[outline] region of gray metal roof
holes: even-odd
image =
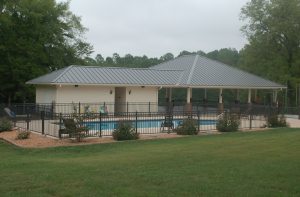
[[[171,85],[178,84],[183,71],[177,70],[159,70],[147,69],[125,68],[104,67],[88,66],[70,66],[63,69],[58,70],[40,77],[31,80],[25,83],[32,84],[42,84],[40,83],[49,84],[57,83],[61,84],[65,83],[80,84],[119,84],[142,85]]]
[[[266,88],[285,88],[285,86],[238,69],[199,55],[185,55],[149,68],[148,69],[134,68],[121,68],[107,67],[85,66],[70,66],[31,80],[25,83],[32,84],[61,84],[65,83],[76,84],[111,84],[134,85],[160,85],[173,86],[177,85],[187,87],[187,86],[218,87],[222,87],[226,88],[235,87],[245,88],[249,87]]]
[[[186,86],[215,86],[222,87],[220,86],[229,87],[256,87],[267,88],[265,87],[273,88],[284,88],[285,86],[252,74],[216,61],[210,59],[199,55],[185,55],[187,56],[182,56],[161,64],[151,67],[151,69],[162,70],[168,69],[175,70],[184,70],[184,74],[183,74],[179,84]]]

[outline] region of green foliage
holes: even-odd
[[[289,125],[286,121],[285,117],[282,114],[279,118],[277,114],[275,114],[270,116],[269,116],[267,120],[267,123],[268,127],[273,127],[271,128],[278,127],[288,127]]]
[[[13,123],[9,121],[5,118],[1,119],[0,120],[0,132],[8,131],[12,131],[13,125]]]
[[[84,106],[84,110],[85,112],[80,115],[77,113],[78,109],[78,108],[74,102],[72,102],[72,110],[71,119],[67,119],[63,118],[64,125],[65,129],[64,128],[64,133],[69,133],[71,137],[75,137],[78,142],[82,140],[85,136],[86,138],[86,134],[89,130],[89,127],[85,125],[85,120],[89,118],[90,114],[87,113],[89,106]]]
[[[238,129],[241,123],[237,116],[228,114],[226,115],[224,115],[220,116],[217,122],[216,127],[218,131],[223,132],[234,132],[238,131]]]
[[[131,121],[127,120],[120,120],[117,124],[117,126],[115,130],[113,131],[112,135],[114,140],[120,141],[123,140],[134,140],[139,139],[139,134],[137,133],[135,133],[135,129],[133,123]]]
[[[14,1],[2,1],[0,7],[0,81],[1,86],[0,90],[5,93],[5,97],[10,103],[12,99],[22,102],[27,100],[31,101],[35,101],[35,88],[31,85],[24,84],[25,82],[49,72],[49,66],[56,68],[62,68],[74,64],[85,64],[84,58],[90,55],[92,51],[92,46],[88,43],[81,39],[83,34],[88,30],[80,24],[81,18],[73,14],[69,10],[69,1],[58,3],[54,0],[40,1],[42,0],[16,0]]]
[[[278,0],[274,1],[260,0],[255,0],[247,3],[241,10],[240,19],[249,21],[249,23],[241,28],[241,31],[246,35],[249,42],[240,53],[241,57],[239,64],[241,69],[245,70],[252,73],[283,84],[287,83],[287,106],[292,106],[293,91],[295,94],[295,86],[299,83],[300,71],[299,67],[300,49],[299,43],[300,43],[299,31],[300,19],[300,0]]]
[[[197,120],[191,118],[187,118],[182,121],[182,125],[181,125],[176,128],[175,127],[175,132],[179,135],[197,135],[198,133],[197,128],[196,128],[198,125]]]
[[[28,139],[30,136],[31,132],[27,130],[23,129],[19,129],[18,132],[16,139],[17,140],[24,139]]]

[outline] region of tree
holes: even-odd
[[[164,55],[159,58],[163,61],[168,61],[172,59],[174,59],[174,55],[172,53],[168,53]]]
[[[95,59],[98,66],[99,65],[100,66],[104,64],[105,61],[101,54],[97,54]]]
[[[27,100],[34,101],[34,87],[31,85],[26,85],[25,82],[48,72],[49,65],[54,68],[62,68],[74,64],[78,64],[85,65],[84,58],[88,57],[92,52],[93,47],[82,39],[82,35],[88,30],[80,24],[80,18],[69,11],[69,2],[56,3],[56,0],[6,0],[0,2],[0,83],[1,85],[0,90],[5,93],[8,103],[10,103],[12,99],[23,102]]]
[[[241,10],[240,17],[241,20],[249,20],[249,24],[242,27],[241,30],[247,37],[250,45],[246,45],[242,51],[241,66],[247,70],[261,70],[268,78],[272,80],[276,79],[283,83],[287,82],[288,93],[288,106],[291,106],[292,100],[292,87],[299,82],[298,78],[300,77],[299,65],[300,51],[300,36],[299,32],[300,24],[300,0],[253,0],[247,3]]]

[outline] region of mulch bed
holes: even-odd
[[[47,147],[68,146],[72,146],[83,145],[92,144],[103,143],[107,143],[118,142],[112,139],[112,137],[92,138],[84,138],[82,141],[78,142],[73,139],[65,139],[61,140],[52,138],[48,136],[43,136],[43,135],[31,132],[30,138],[28,139],[16,140],[17,134],[18,134],[18,130],[12,130],[14,131],[5,132],[1,132],[0,135],[0,139],[1,139],[10,143],[15,146],[22,148],[42,148]],[[170,134],[153,134],[149,135],[140,135],[140,139],[138,140],[154,139],[161,138],[167,138],[184,137],[184,135]],[[259,130],[264,130],[262,129],[254,129],[250,130],[241,130],[241,132]],[[209,131],[210,133],[217,134],[221,134],[221,132],[215,131]],[[208,135],[205,133],[200,133],[197,135]]]

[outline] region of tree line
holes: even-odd
[[[90,57],[93,52],[93,45],[84,39],[84,34],[88,29],[81,24],[81,18],[73,14],[69,9],[69,1],[58,3],[54,0],[1,0],[0,6],[0,102],[35,102],[35,87],[31,85],[26,85],[25,82],[49,72],[49,67],[59,69],[71,65],[140,68],[147,68],[183,55],[198,54],[268,79],[287,86],[287,90],[279,91],[278,97],[282,102],[287,98],[287,106],[295,106],[300,92],[295,90],[299,88],[300,78],[300,36],[299,32],[300,24],[300,0],[252,0],[241,8],[240,19],[249,22],[241,28],[241,31],[249,41],[240,52],[233,48],[225,48],[206,53],[200,50],[192,52],[188,51],[181,51],[176,57],[173,53],[168,53],[159,57],[135,56],[127,53],[123,58],[117,52],[108,57],[104,57],[98,53],[94,58]],[[235,98],[235,90],[223,90],[224,102],[233,102]],[[258,97],[271,103],[271,96],[270,91],[258,90]],[[185,98],[186,90],[174,89],[172,98]],[[204,97],[204,90],[195,91],[192,96],[198,100]],[[218,90],[209,90],[208,97],[212,99],[218,98]],[[246,100],[248,91],[240,91],[240,100]],[[163,100],[165,89],[160,91],[159,99]]]

